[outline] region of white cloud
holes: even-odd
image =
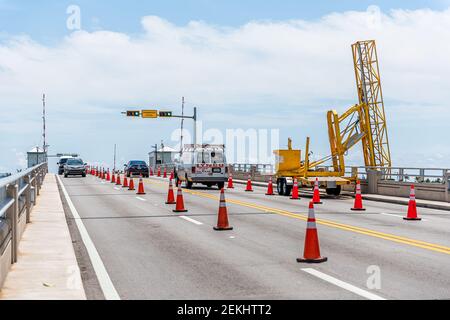
[[[226,28],[193,21],[184,26],[176,26],[158,17],[150,16],[142,18],[143,33],[137,36],[107,31],[87,32],[81,31],[70,34],[56,47],[47,47],[23,36],[10,38],[0,44],[0,107],[2,114],[8,109],[8,116],[20,127],[20,116],[39,113],[39,97],[44,90],[62,122],[74,113],[112,116],[125,106],[150,105],[179,105],[179,97],[186,95],[191,104],[200,107],[203,114],[213,111],[221,115],[228,106],[239,107],[245,117],[250,117],[255,112],[262,115],[274,115],[274,120],[281,119],[280,128],[296,126],[295,113],[304,120],[318,117],[320,124],[325,122],[325,110],[333,106],[342,111],[356,99],[350,44],[357,40],[377,39],[386,108],[391,127],[401,122],[409,109],[417,113],[426,105],[427,117],[439,111],[438,123],[449,119],[450,80],[447,76],[450,72],[450,11],[414,10],[395,10],[384,14],[375,7],[370,7],[366,12],[333,13],[315,21],[294,20],[273,22],[254,21],[237,28]],[[280,107],[291,108],[293,115],[276,115]],[[224,126],[233,127],[233,123],[223,117]],[[309,125],[302,120],[300,132]],[[413,124],[420,123],[416,116]],[[321,149],[326,152],[326,142]],[[53,142],[58,139],[56,131]],[[395,139],[408,139],[400,136]]]

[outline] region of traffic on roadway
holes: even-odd
[[[253,192],[247,192],[249,184],[232,182],[233,188],[218,189],[198,186],[190,189],[173,187],[171,176],[132,179],[136,190],[129,187],[130,179],[123,175],[114,175],[93,169],[87,179],[73,178],[59,180],[73,218],[84,225],[103,267],[93,265],[95,272],[104,272],[101,276],[97,273],[101,288],[110,288],[102,294],[124,299],[367,299],[373,300],[396,299],[447,299],[450,294],[450,269],[443,266],[450,265],[449,215],[444,211],[420,208],[420,221],[407,221],[409,207],[379,202],[363,201],[364,211],[352,211],[356,200],[350,196],[333,197],[320,192],[318,200],[313,190],[300,190],[299,199],[267,194],[269,188],[249,185]],[[172,191],[176,200],[166,204]],[[100,283],[107,278],[109,285]]]

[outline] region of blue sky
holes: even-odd
[[[326,111],[335,107],[340,113],[356,102],[356,96],[350,46],[356,40],[377,39],[392,154],[395,166],[450,166],[450,149],[445,138],[450,117],[447,103],[450,99],[450,84],[445,80],[450,68],[450,49],[444,44],[450,42],[450,13],[448,1],[254,1],[46,1],[20,1],[0,0],[0,150],[0,171],[11,171],[23,167],[26,151],[41,142],[40,101],[43,91],[48,95],[48,136],[51,152],[78,152],[88,161],[97,161],[111,166],[113,143],[119,144],[119,162],[133,158],[146,159],[150,146],[163,140],[167,143],[179,123],[173,120],[125,120],[120,113],[128,107],[170,109],[179,113],[181,96],[186,96],[188,113],[197,105],[205,129],[279,129],[281,146],[291,136],[296,146],[302,149],[306,135],[311,136],[315,155],[327,155]],[[81,8],[82,30],[74,32],[66,28],[68,5],[77,5]],[[356,149],[348,155],[348,164],[361,164],[361,151]]]
[[[154,1],[130,0],[126,1],[114,0],[84,0],[80,1],[52,0],[0,0],[0,30],[12,34],[18,34],[22,33],[30,35],[36,40],[54,44],[67,34],[67,30],[61,27],[65,25],[66,16],[63,14],[68,6],[74,4],[80,6],[83,11],[83,28],[89,31],[103,29],[128,33],[139,33],[142,28],[140,22],[141,17],[148,15],[155,15],[177,24],[183,25],[192,20],[201,20],[211,24],[226,26],[236,26],[244,24],[252,20],[262,20],[317,19],[331,12],[342,12],[352,10],[364,10],[370,5],[375,4],[383,11],[400,8],[413,10],[423,8],[441,10],[447,7],[448,1],[413,0],[409,1],[400,0],[382,1],[348,0],[322,0],[310,1],[288,0],[266,0],[262,1],[256,0],[177,0]]]

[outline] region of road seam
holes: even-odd
[[[66,189],[59,176],[57,176],[60,185],[66,201],[70,209],[75,221],[83,242],[86,248],[91,261],[93,267],[106,300],[120,300],[120,297],[117,292],[112,282],[100,256],[96,248],[85,227],[79,214],[69,196]]]
[[[368,291],[364,290],[345,282],[326,274],[314,269],[310,268],[304,268],[300,270],[323,280],[327,282],[335,285],[341,288],[356,294],[370,300],[387,300],[379,296]]]

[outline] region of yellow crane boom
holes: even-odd
[[[392,167],[384,105],[376,45],[374,40],[358,41],[352,45],[353,59],[358,96],[360,104],[366,104],[368,108],[364,108],[361,117],[369,126],[362,140],[364,157],[366,166],[381,167]]]
[[[336,110],[332,110],[327,113],[328,131],[331,155],[313,162],[309,162],[309,137],[307,138],[305,158],[301,162],[301,150],[292,150],[292,140],[289,138],[288,150],[274,150],[277,157],[276,166],[277,185],[280,193],[288,195],[290,191],[289,187],[293,177],[305,182],[310,182],[317,177],[327,185],[327,191],[333,194],[339,194],[340,190],[339,184],[348,183],[357,177],[345,177],[345,156],[348,150],[361,141],[366,166],[375,167],[391,167],[391,160],[383,98],[380,77],[375,40],[359,41],[352,45],[354,67],[359,103],[353,106],[339,116]],[[330,160],[332,161],[333,171],[325,170],[313,170],[318,166]]]

